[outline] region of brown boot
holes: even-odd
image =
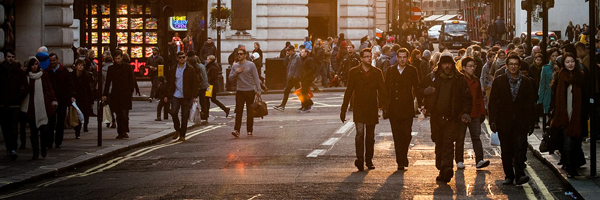
[[[178,133],[177,131],[173,133],[172,139],[177,139],[179,136],[179,131]]]

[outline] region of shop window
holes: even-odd
[[[143,36],[142,32],[131,32],[131,43],[134,44],[142,44],[143,42]]]
[[[130,7],[130,11],[132,11],[129,13],[133,15],[138,14],[143,14],[143,9],[142,11],[143,6],[141,5],[137,5],[135,4]]]
[[[127,4],[119,4],[118,7],[117,11],[117,15],[127,15],[128,13],[127,7],[128,8]]]
[[[144,54],[143,53],[143,47],[141,46],[132,46],[131,49],[131,58],[142,58]]]
[[[126,17],[119,17],[121,18],[117,18],[117,29],[121,30],[128,29],[128,18]]]
[[[132,18],[131,20],[131,24],[130,29],[143,29],[143,18]]]
[[[102,29],[110,29],[110,18],[102,18]]]
[[[117,40],[118,44],[127,44],[128,42],[128,36],[127,32],[117,32]]]
[[[157,32],[146,32],[145,43],[148,44],[157,44],[158,38]]]
[[[158,25],[157,24],[157,19],[155,18],[150,18],[146,19],[146,29],[157,29]]]

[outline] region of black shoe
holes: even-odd
[[[448,182],[447,182],[443,179],[441,175],[439,175],[436,177],[436,181],[438,184],[447,185]]]
[[[446,183],[450,182],[454,174],[454,172],[452,168],[447,168],[442,170],[442,174],[444,179],[443,179]]]
[[[510,178],[506,178],[503,182],[502,184],[505,185],[512,185],[514,180]]]
[[[9,155],[9,159],[12,161],[15,161],[18,157],[18,153],[17,155],[16,151],[12,150],[14,151],[11,151]]]
[[[161,118],[158,118],[153,121],[162,121]]]
[[[33,153],[32,160],[38,160],[39,158],[39,153],[37,149],[35,149],[34,151],[33,149]]]
[[[364,171],[364,165],[362,160],[355,160],[354,164],[357,168],[359,171]]]
[[[45,147],[42,147],[41,150],[41,155],[44,159],[47,155],[47,152]]]
[[[230,112],[230,108],[227,108],[223,111],[225,111],[226,117],[227,119],[228,117]]]
[[[20,145],[19,149],[26,149],[26,148],[25,144],[21,144],[23,145]]]
[[[372,164],[368,165],[370,164],[367,164],[367,168],[371,170],[375,169],[375,166]]]
[[[59,149],[63,147],[61,145],[57,145],[56,144],[55,148]]]
[[[110,127],[111,128],[116,128],[116,123],[112,123]]]
[[[406,170],[404,166],[400,166],[396,169],[399,171],[405,171]]]
[[[110,127],[110,123],[107,123],[106,126],[108,129]]]
[[[516,184],[519,185],[521,185],[526,183],[531,179],[527,176],[524,176],[520,177],[517,181],[516,179]]]

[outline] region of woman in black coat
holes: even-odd
[[[213,55],[209,55],[207,58],[207,63],[206,67],[209,85],[212,85],[213,87],[212,97],[210,97],[210,100],[224,111],[226,115],[226,119],[228,117],[230,110],[231,109],[227,107],[217,99],[217,93],[215,90],[217,87],[219,83],[218,75],[221,73],[220,67],[215,63],[216,57]],[[208,113],[210,109],[210,104],[208,104]]]
[[[89,117],[91,112],[91,108],[89,105],[92,103],[93,99],[91,88],[92,86],[92,81],[89,73],[85,72],[85,61],[81,59],[76,59],[74,71],[71,72],[71,76],[74,83],[76,104],[83,114],[84,116],[84,132],[88,132]],[[80,124],[74,127],[76,139],[80,139],[80,133],[82,125]]]
[[[263,59],[263,53],[261,49],[260,48],[260,44],[257,42],[255,42],[254,45],[254,49],[252,53],[252,56],[253,62],[255,65],[257,69],[258,73],[259,76],[263,76],[261,75],[262,71]],[[258,57],[254,57],[255,54],[253,53],[257,53],[258,55]]]

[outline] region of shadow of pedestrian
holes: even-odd
[[[492,187],[486,183],[486,178],[487,174],[491,174],[491,172],[487,170],[477,170],[476,173],[476,177],[474,185],[472,191],[472,195],[469,196],[478,196],[478,197],[482,196],[486,196],[486,198],[482,198],[485,199],[489,199],[491,198],[487,197],[488,194],[486,190],[486,188]]]
[[[402,191],[404,186],[404,175],[406,171],[402,170],[398,170],[393,173],[389,176],[381,187],[373,194],[372,198],[375,199],[401,199],[402,195]]]
[[[364,171],[356,171],[351,174],[340,183],[338,185],[334,192],[329,195],[326,199],[361,199],[360,194],[357,192],[364,183],[365,178],[368,174],[370,170]]]

